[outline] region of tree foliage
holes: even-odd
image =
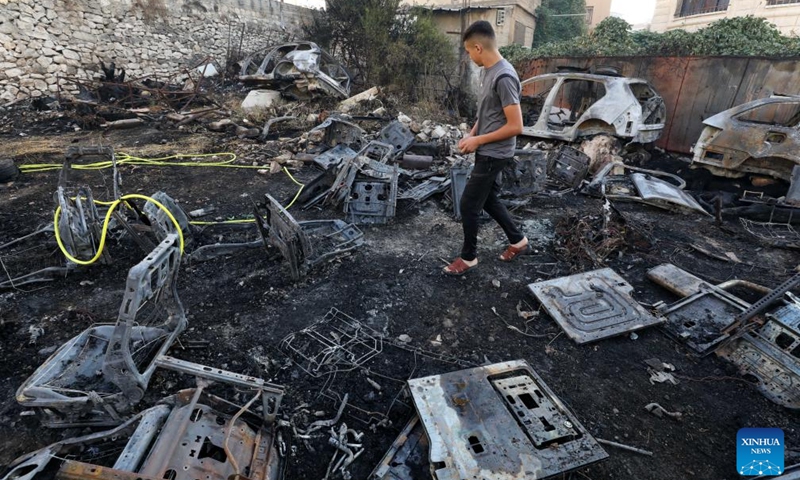
[[[784,36],[775,26],[762,17],[744,16],[719,20],[696,32],[690,32],[683,30],[673,30],[662,33],[643,31],[633,32],[630,24],[619,18],[609,17],[602,21],[591,34],[586,34],[568,41],[549,43],[525,52],[513,52],[515,61],[545,57],[594,56],[759,56],[791,57],[800,55],[800,38]]]
[[[580,14],[586,14],[586,7],[585,0],[543,0],[541,6],[536,9],[537,24],[534,34],[533,47],[539,46],[551,43],[571,40],[586,33],[586,18]],[[558,15],[575,15],[573,16],[556,16]]]
[[[347,66],[357,72],[357,81],[364,86],[383,85],[394,85],[416,97],[415,87],[419,85],[421,76],[449,76],[455,74],[457,61],[454,44],[435,25],[430,10],[422,8],[400,8],[398,0],[326,0],[326,9],[317,13],[305,32],[306,36],[342,59]]]

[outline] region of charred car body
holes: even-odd
[[[242,61],[239,79],[246,84],[262,86],[278,90],[290,97],[298,99],[307,99],[321,94],[342,98],[349,97],[351,78],[350,73],[330,55],[313,42],[297,42],[271,47],[251,55]]]
[[[791,180],[793,168],[800,163],[800,133],[797,129],[800,124],[800,97],[788,96],[775,96],[743,104],[717,114],[703,121],[706,126],[693,149],[693,165],[708,169],[714,175],[736,178],[751,174],[764,175],[787,181]]]
[[[529,94],[522,97],[523,123],[523,135],[572,142],[580,138],[598,134],[607,134],[636,143],[650,143],[658,139],[665,126],[666,108],[663,100],[645,80],[614,76],[583,73],[555,73],[533,77],[522,82],[523,90]]]

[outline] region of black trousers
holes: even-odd
[[[479,227],[479,218],[481,210],[485,210],[500,226],[508,238],[509,244],[515,244],[521,241],[524,236],[512,219],[506,208],[499,200],[500,187],[498,179],[499,175],[512,159],[499,159],[476,154],[475,165],[462,196],[460,203],[464,234],[464,242],[461,254],[462,260],[471,261],[476,258],[477,250],[477,238]]]

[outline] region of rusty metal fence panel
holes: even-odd
[[[622,75],[647,79],[664,99],[667,109],[666,127],[663,136],[655,143],[660,147],[673,152],[688,154],[702,131],[704,119],[740,104],[756,99],[768,97],[774,93],[800,95],[800,71],[797,59],[775,59],[755,57],[597,57],[593,58],[551,58],[531,60],[518,66],[522,79],[537,75],[554,72],[561,66],[586,68],[615,67]],[[525,90],[524,95],[530,95],[535,92]]]

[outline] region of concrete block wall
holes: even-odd
[[[228,51],[250,51],[299,37],[302,24],[310,20],[313,10],[273,0],[0,0],[0,104],[23,98],[51,95],[59,90],[59,82],[68,90],[71,83],[62,77],[96,78],[102,74],[98,62],[115,62],[118,68],[125,68],[128,79],[145,76],[163,79],[211,55],[221,64],[225,62]]]

